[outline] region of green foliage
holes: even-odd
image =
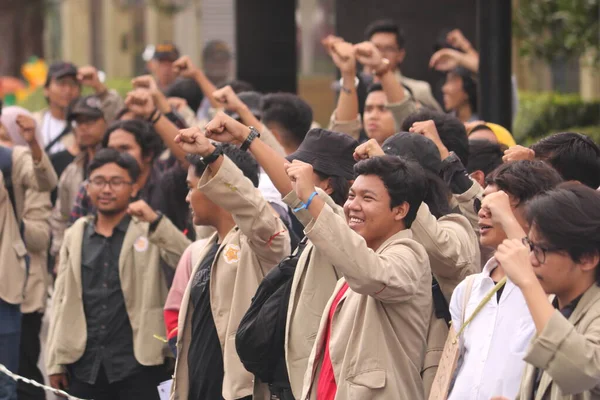
[[[529,144],[549,134],[558,132],[571,131],[590,134],[600,144],[600,101],[584,102],[579,95],[569,94],[560,94],[552,92],[536,93],[520,92],[519,97],[519,111],[513,125],[513,134],[517,142],[524,144]]]
[[[39,88],[30,96],[22,102],[17,104],[31,111],[38,111],[48,106],[43,93],[43,89]],[[109,79],[106,83],[109,88],[116,90],[124,99],[128,92],[132,89],[131,83],[129,79]],[[85,95],[93,93],[90,88],[84,88],[83,93]]]
[[[522,40],[521,49],[522,55],[529,55],[550,62],[559,59],[568,59],[574,56],[578,56],[592,49],[600,50],[600,43],[598,35],[600,28],[600,0],[519,0],[519,5],[515,12],[514,18],[515,24],[515,35]],[[600,61],[600,52],[596,51],[594,63]]]

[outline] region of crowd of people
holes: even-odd
[[[2,108],[0,123],[0,364],[26,378],[43,383],[45,373],[52,387],[86,400],[159,400],[158,385],[172,378],[171,400],[318,399],[584,400],[600,398],[600,170],[600,148],[587,135],[571,132],[553,134],[528,147],[517,145],[507,128],[478,119],[477,103],[478,53],[459,30],[449,31],[429,64],[446,75],[440,94],[428,84],[402,75],[405,37],[394,21],[380,20],[367,27],[364,42],[353,44],[332,35],[322,42],[341,75],[337,103],[326,130],[313,121],[312,107],[294,93],[259,93],[244,81],[216,82],[169,43],[155,47],[151,74],[136,77],[126,99],[104,85],[95,67],[58,62],[50,66],[44,92],[49,107],[36,113],[14,106]],[[0,373],[0,400],[46,399],[44,391]],[[438,368],[451,347],[453,334],[458,336],[458,361],[453,368]],[[44,345],[39,340],[47,304],[50,323]],[[37,367],[44,346],[44,372]],[[440,392],[440,380],[451,382]]]

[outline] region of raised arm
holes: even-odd
[[[193,79],[198,83],[204,95],[209,99],[210,103],[213,108],[219,108],[219,103],[213,96],[213,94],[217,88],[206,76],[202,70],[196,67],[188,56],[181,56],[173,65],[180,76]]]

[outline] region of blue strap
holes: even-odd
[[[303,209],[308,209],[308,208],[316,195],[318,195],[318,194],[315,190],[310,196],[308,199],[306,203],[302,203],[302,205],[292,211],[297,212]]]

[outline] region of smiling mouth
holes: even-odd
[[[365,220],[354,217],[350,217],[349,219],[349,223],[352,224],[360,224],[365,222],[363,221]]]

